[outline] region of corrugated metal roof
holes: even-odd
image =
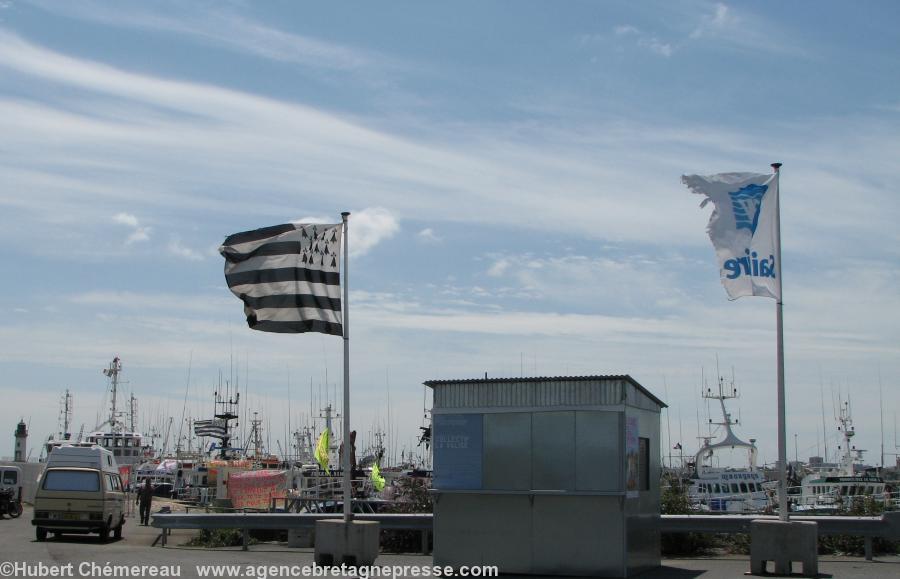
[[[593,375],[591,376],[566,376],[544,377],[519,377],[497,378],[454,379],[432,380],[426,381],[422,384],[432,388],[436,386],[459,384],[476,385],[480,384],[487,385],[505,383],[563,382],[598,381],[620,380],[625,381],[632,385],[662,408],[666,408],[667,404],[663,402],[640,384],[629,375]]]

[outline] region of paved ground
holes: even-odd
[[[181,547],[194,533],[186,531],[173,532],[167,548],[151,547],[159,532],[155,528],[138,526],[135,518],[128,519],[122,540],[101,544],[95,536],[68,536],[35,542],[29,507],[21,518],[13,520],[6,518],[0,521],[0,577],[48,576],[48,568],[40,569],[40,564],[62,568],[71,563],[73,577],[103,576],[104,565],[165,565],[165,570],[179,569],[181,577],[201,577],[202,565],[236,565],[240,567],[242,577],[259,576],[259,567],[272,565],[297,566],[295,572],[314,563],[311,549],[289,549],[283,545],[266,543],[252,546],[247,553],[235,548],[210,550]],[[679,579],[712,579],[742,577],[749,568],[749,558],[734,557],[667,559],[659,570],[640,575],[642,579],[672,578]],[[872,562],[850,557],[820,557],[820,577],[851,578],[875,578],[882,577],[900,579],[900,557],[878,557]],[[387,555],[378,557],[377,565],[406,565],[427,566],[432,564],[431,557],[416,555]],[[20,564],[20,571],[10,573],[9,563]],[[21,564],[31,565],[22,573]],[[249,566],[254,574],[247,573]]]

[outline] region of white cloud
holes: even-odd
[[[348,224],[350,242],[349,253],[356,256],[363,255],[368,252],[381,242],[392,237],[399,229],[399,224],[391,212],[383,208],[377,207],[373,208],[367,208],[357,212],[351,213]]]
[[[756,17],[752,12],[745,10],[739,11],[721,2],[713,3],[708,12],[700,17],[700,22],[689,35],[689,39],[695,41],[704,40],[746,51],[775,53],[799,57],[808,57],[806,51],[790,39],[797,35],[780,28],[777,19],[763,18]],[[692,11],[687,17],[693,17]]]
[[[728,27],[738,24],[738,19],[726,4],[720,3],[714,3],[711,15],[707,14],[701,17],[701,24],[689,35],[693,39],[698,39],[707,34],[711,33],[715,33]]]
[[[639,45],[655,53],[668,58],[672,56],[674,49],[670,43],[660,41],[660,40],[654,37],[647,37],[649,38],[644,38],[639,41]]]
[[[127,225],[136,229],[139,225],[138,219],[134,215],[126,213],[117,213],[112,219],[117,223]]]
[[[618,36],[623,36],[633,34],[637,35],[641,33],[636,27],[628,25],[621,25],[614,28],[614,33]]]
[[[346,46],[286,32],[243,17],[226,5],[218,5],[210,9],[178,2],[177,10],[168,11],[149,9],[144,2],[128,3],[126,8],[111,11],[107,5],[90,2],[59,3],[36,0],[46,10],[71,17],[118,27],[181,34],[201,43],[211,44],[235,51],[277,61],[293,63],[313,68],[349,71],[373,66],[372,52],[363,53]]]
[[[421,241],[427,243],[437,243],[443,240],[441,237],[437,236],[432,228],[425,228],[417,233],[417,238]]]
[[[634,37],[636,44],[640,47],[656,54],[667,58],[673,56],[674,48],[670,43],[662,41],[652,34],[648,34],[633,26],[629,25],[619,25],[614,28],[614,34],[619,37]]]
[[[122,212],[113,216],[113,221],[120,224],[133,228],[133,230],[126,240],[126,245],[130,245],[134,243],[148,241],[150,238],[151,227],[141,227],[137,217],[132,214]]]
[[[454,126],[453,137],[424,129],[417,140],[390,134],[315,109],[215,87],[142,76],[46,50],[7,33],[0,33],[0,65],[44,83],[76,87],[97,96],[83,99],[78,113],[61,106],[0,100],[0,129],[8,142],[17,144],[2,170],[18,189],[37,192],[29,196],[0,194],[0,201],[43,216],[51,206],[72,219],[76,230],[79,214],[92,215],[91,206],[109,201],[138,198],[148,211],[158,206],[188,214],[198,210],[264,217],[266,222],[298,200],[320,203],[324,192],[336,206],[360,207],[375,197],[383,207],[403,207],[404,217],[488,225],[503,224],[620,240],[702,242],[702,235],[692,235],[703,217],[679,195],[678,174],[700,163],[710,166],[770,162],[771,151],[763,136],[711,126],[650,126],[622,121],[573,128],[537,124],[506,135],[475,126]],[[781,130],[785,150],[808,151],[810,142],[817,142],[816,166],[839,167],[844,136],[862,130],[857,118],[851,128],[829,123],[829,140],[810,139],[809,126]],[[72,157],[115,166],[102,181],[57,168]],[[879,159],[896,143],[896,135],[867,132],[868,145]],[[267,190],[266,200],[228,194],[232,190]],[[17,169],[39,153],[48,163],[41,169]],[[74,189],[84,192],[77,204],[70,192]],[[118,113],[111,117],[109,101],[117,103]],[[634,216],[641,216],[642,227],[633,227]],[[707,152],[698,160],[697,148]]]
[[[495,260],[493,264],[489,268],[487,272],[489,276],[495,277],[499,277],[503,275],[507,271],[511,264],[508,258],[500,258]]]
[[[224,293],[219,296],[188,294],[144,293],[129,291],[107,291],[103,290],[76,294],[66,297],[65,301],[83,306],[94,306],[103,310],[151,312],[157,310],[163,312],[182,311],[200,314],[219,314],[233,302]]]
[[[138,242],[148,241],[150,239],[150,235],[151,228],[147,227],[139,227],[130,234],[126,241],[126,244],[132,244]]]
[[[202,253],[183,245],[181,241],[177,237],[173,237],[169,242],[167,248],[169,253],[178,257],[192,261],[200,261],[204,259],[204,257]]]

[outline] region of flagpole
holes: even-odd
[[[776,278],[778,285],[778,298],[776,304],[776,333],[777,367],[778,445],[778,460],[779,464],[778,475],[779,519],[785,522],[789,520],[787,489],[787,452],[784,370],[783,313],[781,251],[780,210],[780,168],[783,163],[771,163],[775,175],[777,192],[775,214],[776,254]]]
[[[350,401],[349,378],[349,309],[348,288],[349,284],[348,275],[348,248],[349,244],[348,231],[348,222],[349,212],[342,212],[343,278],[342,321],[344,348],[343,372],[344,376],[343,409],[343,446],[344,450],[342,460],[343,478],[342,482],[343,506],[344,521],[349,524],[352,519],[352,489],[351,454],[352,450],[350,436]]]

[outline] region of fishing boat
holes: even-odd
[[[851,506],[857,501],[868,500],[883,504],[889,502],[884,479],[873,472],[864,470],[860,472],[864,450],[855,448],[852,441],[856,433],[852,420],[849,401],[845,401],[841,405],[837,419],[839,424],[838,429],[842,435],[842,443],[839,449],[843,451],[839,464],[811,468],[812,472],[803,477],[800,487],[799,498],[794,498],[792,509],[799,512],[814,512],[821,513],[838,512]]]
[[[748,443],[735,436],[732,427],[738,423],[726,409],[725,400],[737,398],[737,390],[732,383],[727,385],[724,378],[719,376],[717,392],[709,388],[703,394],[704,399],[718,400],[723,418],[722,422],[709,422],[722,431],[722,438],[714,443],[712,435],[701,438],[701,447],[694,457],[693,471],[689,480],[688,495],[693,508],[697,511],[715,513],[756,513],[765,511],[769,505],[769,496],[765,487],[765,475],[756,465],[758,451],[753,438]],[[721,460],[726,453],[744,455],[746,464],[724,466]]]
[[[115,357],[103,373],[109,380],[110,413],[108,418],[91,432],[84,437],[83,443],[89,445],[98,445],[111,451],[120,467],[128,467],[142,462],[146,459],[152,457],[154,451],[151,445],[145,443],[143,435],[136,430],[134,423],[136,411],[136,401],[133,395],[129,398],[129,425],[124,424],[124,413],[117,408],[118,396],[119,377],[122,371],[122,364],[119,357]]]
[[[73,396],[67,388],[60,400],[60,412],[57,432],[51,434],[45,442],[42,451],[43,456],[42,461],[55,449],[65,444],[79,443],[81,434],[79,434],[74,440],[71,431],[71,427],[73,411]]]

